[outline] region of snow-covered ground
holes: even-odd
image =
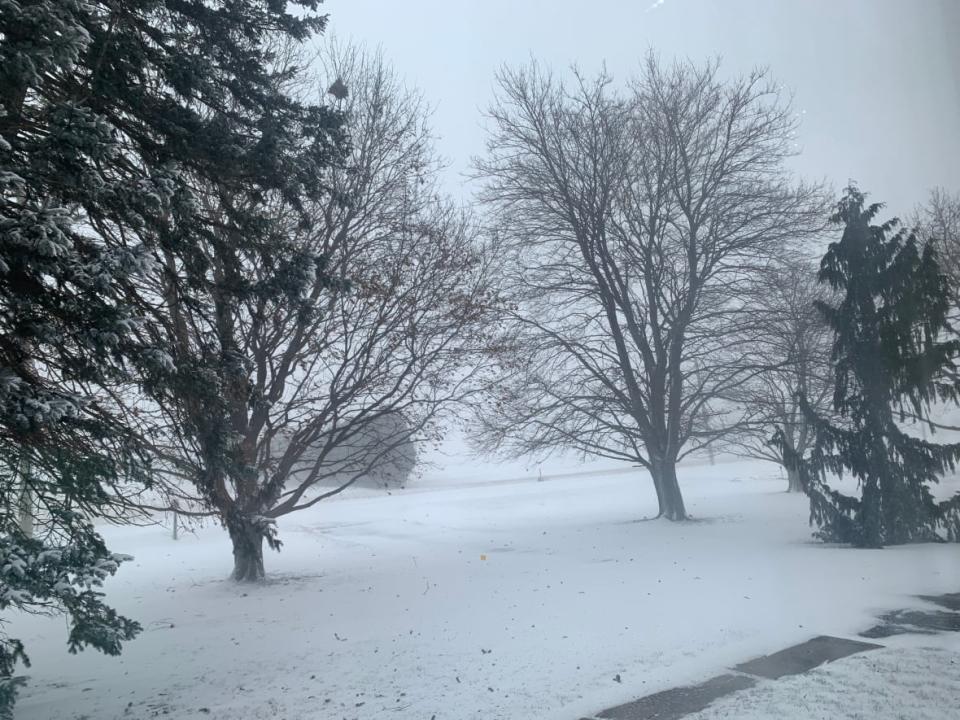
[[[817,668],[806,674],[762,682],[753,688],[717,701],[704,711],[688,716],[687,720],[833,720],[840,718],[850,720],[955,720],[960,712],[960,639],[954,633],[935,636],[900,636],[883,641],[889,646],[881,650],[852,656]]]
[[[106,528],[111,549],[136,556],[108,585],[109,599],[119,610],[143,623],[144,631],[118,658],[66,653],[64,619],[17,618],[9,630],[24,639],[34,662],[16,714],[21,720],[180,718],[251,720],[258,718],[414,718],[426,720],[574,719],[667,687],[704,680],[743,660],[822,634],[849,636],[872,625],[878,612],[914,605],[913,593],[960,592],[960,546],[926,545],[871,551],[829,547],[811,542],[805,498],[784,493],[785,482],[773,466],[753,462],[681,467],[680,477],[694,522],[641,521],[656,510],[648,478],[639,471],[564,477],[544,471],[545,481],[513,479],[507,470],[486,470],[473,463],[476,474],[468,484],[432,476],[398,494],[342,497],[280,521],[284,551],[267,555],[270,583],[260,587],[237,587],[226,581],[231,554],[224,531],[210,526],[173,542],[167,528]],[[831,697],[868,674],[919,667],[932,655],[937,664],[960,659],[957,646],[943,639],[935,652],[908,645],[834,663],[815,677],[834,678],[831,684],[801,678],[778,681],[795,693],[778,701],[766,683],[751,691],[755,709],[720,703],[706,717],[767,717],[779,701],[795,706],[805,692],[814,710],[802,717],[842,717],[843,699]],[[924,691],[922,674],[917,702],[942,713],[942,693]]]

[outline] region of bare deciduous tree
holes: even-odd
[[[663,518],[685,519],[686,512],[676,474],[677,460],[723,436],[743,420],[727,400],[732,390],[757,371],[752,346],[741,341],[751,327],[748,303],[754,272],[767,266],[785,241],[800,238],[823,223],[816,189],[792,183],[784,163],[793,152],[794,114],[763,71],[725,83],[719,77],[717,63],[663,65],[651,54],[627,93],[616,91],[607,74],[589,80],[577,72],[570,86],[536,66],[499,73],[499,93],[489,113],[491,128],[485,157],[476,161],[477,174],[486,180],[482,198],[493,214],[516,310],[510,318],[515,359],[481,418],[481,446],[513,453],[548,452],[561,448],[634,462],[650,471]]]
[[[732,391],[731,399],[743,407],[750,419],[738,431],[730,434],[724,444],[735,453],[748,457],[770,461],[786,467],[781,448],[770,442],[776,428],[782,428],[784,438],[792,452],[802,458],[812,446],[814,438],[800,409],[799,394],[803,394],[809,405],[824,414],[830,412],[833,388],[831,361],[832,333],[815,308],[814,301],[824,299],[829,291],[818,283],[815,264],[802,258],[789,260],[757,279],[758,287],[751,305],[755,328],[751,341],[760,371]],[[787,468],[788,492],[802,491],[797,470]]]
[[[948,317],[950,327],[947,332],[960,333],[960,194],[941,188],[936,188],[931,191],[927,202],[915,210],[912,219],[912,224],[921,236],[931,242],[937,253],[938,264],[948,279],[952,304]],[[930,411],[920,416],[908,410],[902,413],[903,419],[908,421],[922,432],[925,440],[928,432],[943,430],[953,433],[960,432],[960,425],[944,422],[944,415],[949,412],[949,404],[937,403]]]
[[[924,235],[932,240],[937,251],[940,265],[950,280],[955,307],[951,320],[955,326],[960,305],[960,195],[948,192],[940,187],[931,192],[927,203],[916,212],[914,219],[914,225],[918,226]]]
[[[442,199],[434,188],[435,163],[420,95],[404,89],[378,56],[342,47],[326,57],[324,88],[336,78],[338,108],[345,113],[353,150],[347,166],[330,172],[330,201],[305,207],[312,222],[307,228],[282,216],[269,218],[269,228],[297,236],[303,256],[273,259],[277,263],[303,263],[307,293],[293,302],[283,293],[241,301],[229,289],[239,283],[267,283],[277,276],[276,268],[231,256],[229,238],[213,238],[203,249],[209,269],[202,302],[173,293],[181,283],[156,283],[148,331],[159,333],[174,358],[200,351],[222,357],[229,372],[212,379],[225,406],[214,427],[202,399],[137,408],[155,437],[154,448],[172,476],[185,480],[171,488],[181,513],[214,511],[227,528],[233,544],[234,580],[255,581],[264,578],[262,541],[278,548],[274,527],[277,517],[310,507],[352,485],[417,444],[437,438],[443,415],[474,392],[476,376],[483,368],[471,360],[484,341],[486,317],[495,298],[489,262],[470,217]],[[234,466],[221,469],[208,460],[221,454],[214,445],[229,437]],[[324,258],[317,272],[305,262],[310,257]],[[166,274],[181,272],[173,262],[163,265]]]

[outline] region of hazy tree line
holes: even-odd
[[[766,71],[725,80],[716,63],[673,63],[649,54],[633,78],[554,72],[537,64],[501,70],[487,117],[487,150],[472,166],[479,193],[473,209],[445,197],[425,100],[372,51],[317,39],[327,24],[313,0],[300,0],[296,10],[261,0],[199,4],[41,0],[0,7],[0,610],[61,611],[70,618],[70,647],[116,652],[140,627],[103,604],[99,586],[126,559],[107,550],[92,521],[152,522],[159,511],[215,518],[231,536],[235,581],[264,579],[263,544],[280,549],[278,519],[362,483],[410,472],[418,448],[436,442],[456,418],[470,417],[470,436],[482,451],[525,456],[565,451],[632,462],[647,472],[663,518],[687,518],[676,464],[690,454],[718,447],[782,464],[791,490],[805,490],[823,536],[866,545],[957,536],[957,501],[934,501],[929,488],[960,454],[906,434],[904,426],[953,429],[931,418],[932,407],[957,399],[955,318],[960,307],[960,199],[940,190],[914,216],[914,233],[872,223],[879,210],[851,188],[838,205],[830,189],[798,181],[787,168],[795,149],[796,114]],[[17,639],[0,637],[0,709],[9,716],[26,653]],[[830,488],[827,474],[851,467],[865,488],[862,498],[843,497]]]

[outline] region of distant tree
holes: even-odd
[[[487,182],[481,196],[496,225],[514,310],[507,323],[512,334],[511,349],[502,355],[503,376],[481,414],[481,447],[513,454],[546,453],[560,449],[628,461],[649,470],[662,516],[677,521],[687,516],[676,474],[677,460],[724,437],[744,420],[724,399],[756,371],[750,343],[742,340],[751,320],[744,298],[756,273],[780,254],[783,242],[803,237],[818,225],[816,191],[792,183],[785,162],[793,151],[794,116],[764,72],[725,82],[716,64],[664,66],[651,54],[628,94],[616,92],[606,74],[591,80],[577,74],[569,86],[537,67],[500,72],[498,96],[489,113],[491,126],[486,155],[476,162],[477,173]]]
[[[336,489],[351,487],[388,490],[404,488],[412,477],[417,463],[417,442],[422,439],[400,412],[386,412],[361,424],[354,437],[337,439],[332,442],[326,433],[320,435],[314,443],[302,451],[298,450],[299,462],[286,483],[286,488],[294,488],[309,470],[318,465],[324,468],[315,482],[313,493],[323,493]],[[289,452],[288,443],[284,442],[286,435],[276,439],[270,451],[278,461]]]
[[[920,237],[930,242],[937,252],[938,261],[949,282],[951,298],[951,308],[948,314],[950,326],[948,332],[960,333],[960,195],[937,188],[931,192],[927,202],[914,213],[913,222]],[[946,409],[943,404],[937,404],[923,417],[916,416],[909,410],[904,411],[905,416],[914,422],[924,435],[929,431],[945,430],[949,432],[960,432],[960,426],[946,422],[943,416]]]
[[[227,219],[199,245],[206,265],[158,261],[164,268],[142,292],[150,322],[142,329],[149,341],[169,348],[175,372],[161,380],[152,406],[130,406],[131,423],[139,417],[174,486],[170,491],[182,514],[211,512],[223,522],[232,540],[235,581],[259,581],[265,577],[263,544],[278,550],[277,518],[310,507],[352,486],[387,474],[388,465],[401,463],[414,446],[437,439],[442,418],[473,392],[473,379],[485,369],[473,360],[484,342],[484,319],[494,298],[490,260],[479,243],[475,222],[440,196],[435,186],[436,168],[423,102],[415,91],[406,90],[380,57],[346,46],[320,53],[322,76],[311,81],[312,89],[330,87],[330,77],[340,82],[336,104],[350,133],[351,149],[340,165],[323,170],[324,196],[305,199],[296,213],[275,204],[266,206],[254,239],[258,252],[243,252]],[[212,212],[220,212],[221,192],[203,194]]]
[[[795,467],[787,467],[779,444],[769,442],[774,429],[782,428],[784,441],[797,457],[804,458],[813,445],[814,436],[800,408],[800,394],[821,415],[828,415],[833,388],[830,355],[832,334],[813,303],[827,298],[826,288],[818,285],[815,266],[804,258],[786,260],[758,278],[756,292],[750,302],[754,323],[749,339],[760,371],[730,391],[729,399],[744,408],[748,420],[725,440],[725,446],[736,454],[777,463],[787,470],[788,492],[802,491],[799,474]]]
[[[110,392],[163,370],[170,359],[164,348],[142,340],[143,309],[134,291],[155,268],[154,258],[177,257],[204,263],[197,244],[212,228],[193,191],[198,184],[213,183],[245,201],[229,219],[241,239],[256,222],[254,207],[268,193],[291,205],[318,190],[311,185],[336,139],[336,116],[322,108],[293,102],[274,91],[268,37],[305,39],[324,25],[313,0],[294,1],[299,9],[267,0],[221,2],[35,0],[0,3],[0,609],[67,614],[71,652],[88,645],[113,655],[140,627],[104,604],[97,587],[125,559],[108,551],[93,525],[98,518],[126,521],[133,508],[128,495],[146,481],[149,467],[136,433],[114,410]],[[9,717],[17,682],[13,675],[17,661],[28,662],[21,642],[0,636],[0,716]],[[310,147],[311,163],[293,162]]]
[[[931,192],[927,203],[916,214],[915,223],[923,233],[933,244],[937,252],[940,265],[950,281],[954,306],[953,313],[956,314],[960,308],[960,195],[938,188]]]
[[[960,494],[939,503],[930,490],[943,473],[953,469],[960,455],[960,444],[935,444],[907,435],[896,423],[908,411],[922,417],[933,401],[958,401],[960,386],[955,363],[960,347],[956,339],[944,339],[950,302],[949,282],[940,268],[933,243],[921,243],[915,234],[899,227],[897,219],[873,225],[881,204],[865,205],[864,194],[851,185],[840,203],[832,221],[844,227],[841,239],[831,244],[821,263],[819,279],[839,294],[838,302],[817,301],[816,306],[834,334],[831,358],[835,366],[832,409],[842,420],[842,424],[825,417],[801,394],[800,407],[816,438],[807,460],[794,453],[782,428],[776,438],[788,465],[797,468],[811,504],[811,521],[819,526],[822,539],[869,547],[938,539],[943,531],[952,541],[960,541]],[[849,471],[859,482],[860,497],[849,496],[830,487],[825,472],[840,474]]]
[[[949,280],[951,299],[951,308],[948,316],[954,333],[960,331],[960,194],[949,192],[941,187],[932,190],[926,203],[917,209],[913,217],[913,223],[922,237],[932,243],[937,252],[939,264]],[[923,425],[958,430],[956,427],[944,426],[928,417],[923,419]]]

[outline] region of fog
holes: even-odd
[[[482,112],[491,98],[494,73],[501,64],[521,64],[533,57],[560,70],[574,62],[587,71],[605,67],[621,80],[632,72],[649,48],[668,59],[676,57],[700,61],[718,55],[726,73],[739,74],[764,65],[794,96],[795,108],[802,116],[795,169],[810,179],[825,179],[840,189],[852,178],[895,213],[906,216],[933,186],[960,187],[960,51],[954,36],[960,24],[960,4],[951,0],[853,0],[841,3],[825,0],[788,3],[759,0],[687,0],[574,2],[570,0],[463,2],[441,0],[389,3],[378,0],[327,0],[333,36],[381,46],[385,55],[435,108],[433,123],[441,153],[449,160],[447,179],[450,192],[467,198],[472,188],[462,175],[483,148]]]

